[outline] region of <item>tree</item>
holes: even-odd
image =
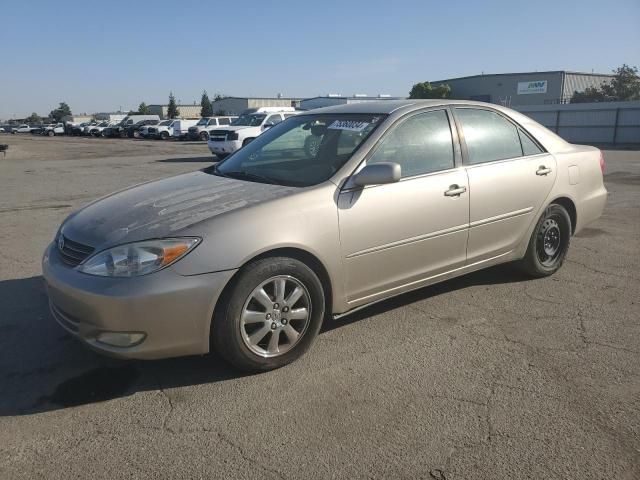
[[[217,116],[226,116],[227,114],[225,110],[224,109],[220,109],[215,112],[216,117]]]
[[[410,91],[409,98],[412,99],[436,99],[449,98],[451,95],[451,89],[449,85],[443,84],[438,85],[434,88],[429,82],[415,83]]]
[[[228,97],[228,96],[224,94],[216,93],[214,96],[214,101],[218,101]]]
[[[28,124],[38,124],[42,122],[42,119],[37,113],[33,112],[29,117],[25,118],[25,122]]]
[[[68,104],[64,102],[59,103],[59,107],[51,111],[49,115],[55,122],[61,122],[63,117],[67,116],[71,116],[72,114],[71,110]]]
[[[640,78],[638,75],[638,68],[624,64],[616,70],[613,70],[614,76],[610,83],[606,83],[601,86],[601,90],[607,97],[611,97],[615,101],[621,101],[640,100]]]
[[[149,106],[144,102],[141,102],[139,105],[137,113],[140,114],[149,114],[150,112]]]
[[[640,78],[638,75],[638,68],[624,64],[613,71],[614,75],[611,81],[602,83],[599,87],[588,87],[582,92],[575,91],[571,99],[571,103],[599,102],[640,100]]]
[[[173,119],[177,118],[180,114],[179,110],[176,103],[175,98],[172,92],[170,92],[169,97],[169,102],[168,107],[167,116],[169,119]]]
[[[599,89],[595,87],[587,87],[584,91],[580,92],[575,90],[570,101],[572,103],[586,103],[607,101],[607,99],[603,92]]]
[[[210,100],[206,91],[205,89],[202,94],[201,101],[201,117],[209,117],[213,116],[213,109],[212,104]]]

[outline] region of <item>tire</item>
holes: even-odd
[[[55,136],[55,132],[53,130],[49,130],[47,133],[48,136],[51,137]]]
[[[255,139],[253,138],[247,138],[243,141],[242,146],[242,147],[246,146],[248,144]]]
[[[163,141],[168,139],[169,137],[169,133],[165,131],[162,131],[160,134],[160,139],[163,140]]]
[[[519,263],[521,269],[527,274],[535,278],[539,278],[551,275],[561,267],[568,251],[572,229],[570,216],[564,207],[558,204],[551,204],[545,210],[533,230],[525,256]]]
[[[307,351],[315,339],[322,324],[325,312],[325,299],[323,287],[317,276],[307,265],[296,259],[285,257],[271,257],[252,262],[241,269],[231,286],[219,300],[212,323],[211,338],[212,348],[230,364],[243,371],[255,372],[272,370],[293,362]],[[283,294],[277,294],[276,283],[284,285]],[[288,320],[285,316],[295,314],[299,318]],[[261,295],[263,291],[267,296]]]
[[[201,132],[199,137],[201,141],[208,141],[209,137],[209,134],[205,131],[206,132]]]

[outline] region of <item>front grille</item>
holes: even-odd
[[[226,141],[228,132],[230,131],[224,130],[214,130],[210,132],[209,133],[211,142],[212,141]]]
[[[94,248],[71,240],[62,235],[62,242],[58,240],[58,250],[64,263],[74,267],[78,265],[94,252]]]

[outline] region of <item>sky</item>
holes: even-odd
[[[640,67],[640,0],[579,1],[566,0],[492,1],[419,0],[317,1],[293,0],[193,1],[189,0],[105,1],[78,1],[14,0],[1,3],[0,18],[0,119],[19,118],[34,112],[46,114],[64,100],[75,113],[137,109],[138,103],[166,103],[170,90],[184,104],[199,102],[202,90],[234,96],[285,96],[308,97],[332,93],[406,96],[414,83],[475,74],[559,70],[607,73],[625,63]]]

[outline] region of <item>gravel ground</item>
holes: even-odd
[[[640,478],[640,151],[605,151],[609,200],[604,216],[574,239],[564,268],[548,279],[527,280],[507,266],[480,272],[398,297],[326,325],[312,350],[297,363],[270,373],[244,377],[212,356],[148,362],[124,362],[99,357],[72,340],[50,317],[40,275],[40,256],[66,214],[96,197],[134,183],[201,168],[213,160],[205,144],[124,140],[45,138],[4,135],[0,141],[11,146],[6,159],[0,158],[0,478],[338,478],[532,479]]]

